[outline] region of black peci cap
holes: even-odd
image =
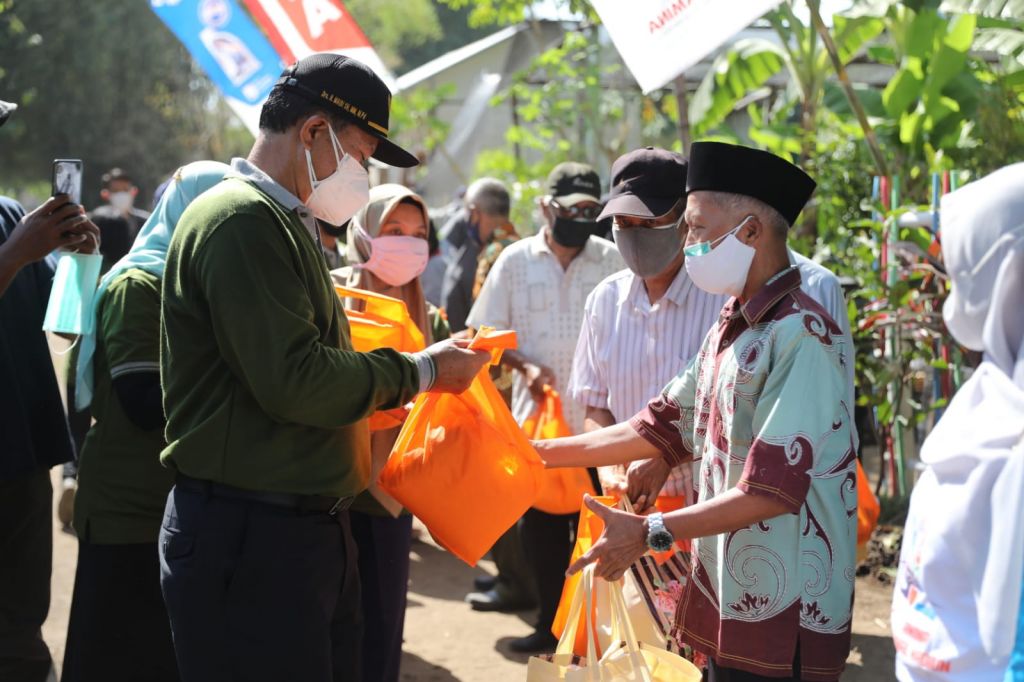
[[[548,194],[563,206],[572,206],[582,201],[600,202],[601,188],[600,177],[592,167],[586,164],[575,162],[564,162],[557,165],[549,174],[546,185]]]
[[[332,53],[317,53],[301,59],[283,72],[275,87],[282,87],[347,118],[380,140],[373,157],[383,163],[397,167],[413,167],[420,163],[416,157],[390,140],[388,127],[391,93],[383,81],[367,66],[352,58]]]
[[[753,197],[774,208],[792,225],[816,188],[816,182],[797,166],[771,153],[747,147],[717,142],[696,142],[692,145],[687,186],[687,192],[706,190],[725,192]]]
[[[8,119],[13,112],[18,108],[16,104],[0,100],[0,126],[2,126]]]
[[[678,153],[652,147],[632,151],[618,158],[612,166],[611,188],[609,199],[598,220],[617,215],[624,215],[645,218],[652,218],[665,215],[679,202],[685,198],[688,166],[686,159]]]

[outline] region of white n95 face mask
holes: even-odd
[[[333,225],[343,225],[369,201],[369,178],[366,169],[353,157],[345,152],[338,141],[332,128],[328,124],[328,130],[337,163],[336,171],[322,180],[316,180],[310,150],[306,148],[305,152],[312,191],[305,203],[315,217]]]
[[[684,249],[686,270],[693,282],[704,291],[714,294],[725,294],[738,297],[742,294],[756,249],[742,243],[734,235],[752,216],[748,216],[737,226],[721,237],[713,241],[699,243]]]

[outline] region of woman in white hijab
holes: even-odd
[[[941,204],[942,250],[953,288],[943,311],[949,331],[961,345],[983,353],[983,362],[955,396],[945,414],[921,449],[921,461],[927,466],[912,495],[893,604],[892,627],[897,650],[896,671],[899,680],[971,682],[1013,680],[1017,662],[1015,650],[1024,563],[1024,162],[995,172],[946,196]]]

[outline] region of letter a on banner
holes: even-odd
[[[290,64],[308,55],[319,52],[333,52],[354,58],[369,66],[394,91],[394,77],[383,63],[356,21],[340,0],[244,0],[257,23],[265,30],[269,39],[283,59]]]
[[[656,0],[590,0],[624,61],[645,94],[662,87],[685,70],[712,52],[734,35],[780,4],[781,0]]]
[[[251,132],[256,135],[261,107],[280,74],[284,66],[278,54],[259,29],[235,0],[150,0],[151,8],[175,35],[223,94],[227,102]]]

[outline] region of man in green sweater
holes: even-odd
[[[368,417],[374,410],[400,407],[423,390],[462,392],[487,360],[487,353],[467,350],[465,342],[442,342],[414,355],[386,349],[367,353],[353,352],[347,322],[321,253],[315,219],[343,225],[368,199],[367,159],[402,167],[416,165],[416,158],[387,139],[390,93],[380,79],[361,63],[339,55],[315,54],[286,69],[262,110],[259,134],[248,159],[235,159],[233,174],[188,206],[170,244],[163,287],[161,368],[168,444],[160,459],[178,475],[168,501],[160,537],[161,579],[182,680],[361,680],[361,621],[355,552],[346,509],[367,484],[370,473]]]

